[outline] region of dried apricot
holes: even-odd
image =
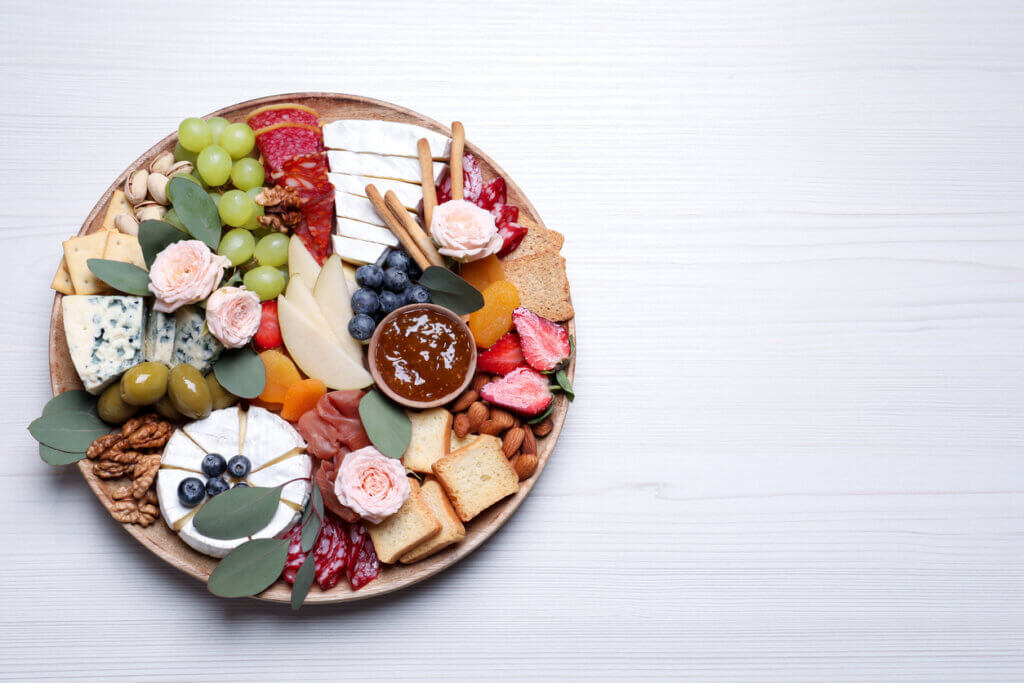
[[[519,305],[519,297],[518,292],[512,283],[506,280],[499,280],[487,286],[482,293],[485,303],[482,308],[470,314],[469,326],[478,347],[483,348],[489,348],[512,329],[512,313]]]
[[[483,292],[493,282],[506,279],[500,260],[496,256],[491,255],[481,259],[461,265],[460,276],[479,291]]]
[[[280,413],[282,418],[289,421],[296,421],[308,411],[314,408],[319,399],[327,393],[327,387],[321,380],[314,378],[301,380],[289,387],[285,395],[283,405]]]
[[[274,350],[266,350],[259,354],[266,371],[266,382],[264,390],[258,397],[260,401],[267,403],[282,403],[288,388],[302,379],[296,366],[288,356],[280,351]]]
[[[280,412],[282,408],[282,404],[277,402],[268,402],[262,401],[257,398],[249,400],[250,406],[260,407],[273,412]]]

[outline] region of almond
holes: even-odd
[[[483,387],[491,381],[491,376],[485,373],[477,373],[474,377],[473,381],[471,385],[472,390],[479,392]]]
[[[451,405],[450,410],[454,413],[460,413],[467,410],[471,405],[479,399],[479,395],[478,392],[472,389],[468,389]]]
[[[492,408],[490,412],[490,419],[500,425],[502,431],[512,428],[515,423],[515,417],[507,411],[497,408]]]
[[[550,417],[537,424],[533,425],[533,431],[536,437],[543,438],[552,432],[553,428],[553,423]]]
[[[488,435],[497,436],[503,432],[504,430],[499,423],[492,419],[487,419],[482,422],[479,428],[479,433]]]
[[[511,463],[517,474],[520,481],[527,479],[535,473],[540,459],[534,454],[521,453],[513,459]]]
[[[503,451],[508,458],[515,456],[524,442],[525,434],[525,430],[521,427],[514,427],[505,432],[502,445]]]
[[[489,409],[485,403],[477,401],[470,405],[467,414],[469,422],[469,433],[478,433],[482,423],[489,418]]]
[[[522,428],[524,436],[521,448],[523,453],[537,455],[537,449],[536,440],[532,430],[528,427],[524,427]]]
[[[470,421],[468,415],[465,413],[459,413],[455,415],[453,422],[453,430],[456,436],[461,439],[465,437],[469,433]]]

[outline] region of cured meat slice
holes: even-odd
[[[484,184],[478,199],[475,203],[481,208],[493,212],[495,208],[506,203],[507,188],[504,178],[499,176]]]
[[[482,173],[479,164],[474,156],[468,153],[463,155],[463,192],[465,200],[477,204],[484,184]],[[446,168],[437,186],[437,200],[440,204],[451,200],[451,181],[450,174]]]
[[[331,254],[333,250],[331,236],[333,231],[334,209],[335,196],[331,189],[303,204],[301,209],[308,236],[304,238],[300,233],[300,239],[321,266]]]
[[[295,577],[300,569],[308,554],[302,551],[301,546],[301,524],[296,524],[288,535],[289,542],[288,553],[282,576],[289,584],[294,584]]]
[[[527,233],[529,229],[517,223],[519,212],[518,207],[506,204],[507,198],[507,186],[503,177],[497,177],[484,184],[479,164],[471,154],[465,154],[463,163],[464,189],[465,199],[490,212],[495,218],[495,224],[503,240],[503,244],[496,256],[502,257],[509,254],[517,248]],[[442,174],[436,189],[439,204],[451,200],[451,180],[447,168]]]
[[[501,248],[497,253],[498,258],[508,255],[518,247],[528,232],[528,228],[512,221],[502,221],[498,223],[498,233],[503,239],[503,243]]]
[[[351,450],[357,450],[371,444],[359,418],[358,406],[363,394],[362,390],[329,392],[320,398],[315,408],[302,416],[297,425],[298,430],[308,444],[308,451],[313,455],[322,459],[332,458],[339,453],[339,449],[343,446]]]
[[[375,551],[373,543],[362,524],[349,524],[349,551],[348,564],[346,572],[349,582],[354,590],[357,590],[377,577],[380,572],[380,563]]]
[[[325,514],[321,532],[313,549],[315,560],[315,574],[318,585],[324,590],[328,590],[336,585],[343,573],[347,571],[348,545],[348,537],[342,523],[329,514]]]
[[[260,129],[255,132],[257,145],[264,159],[265,165],[273,171],[281,170],[285,162],[297,156],[315,154],[323,151],[323,144],[320,128],[304,124],[286,122],[271,125]]]
[[[316,482],[319,487],[326,508],[344,520],[350,522],[358,521],[359,517],[355,512],[340,503],[334,490],[334,485],[340,464],[349,451],[346,447],[343,453],[339,453],[335,458],[322,461],[316,473]]]
[[[303,105],[291,104],[279,104],[258,108],[249,114],[246,119],[246,123],[254,130],[275,124],[287,122],[298,123],[315,126],[319,125],[318,115],[316,111]]]

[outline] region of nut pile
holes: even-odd
[[[93,471],[100,479],[114,479],[127,478],[131,480],[127,485],[117,488],[112,495],[114,501],[110,508],[111,515],[120,523],[135,523],[145,527],[153,523],[159,514],[156,494],[153,487],[160,466],[161,451],[174,429],[170,422],[163,420],[154,414],[131,418],[124,424],[120,433],[112,433],[96,438],[87,451],[87,457],[93,461]]]
[[[133,207],[133,212],[120,213],[113,219],[119,231],[127,234],[138,235],[139,225],[143,220],[162,220],[168,211],[169,199],[167,195],[167,186],[171,177],[175,175],[192,173],[193,165],[187,161],[175,162],[173,152],[167,151],[156,156],[147,169],[138,169],[131,172],[126,179],[124,190],[125,197]]]
[[[501,438],[503,450],[522,482],[533,475],[539,463],[536,439],[546,437],[553,430],[553,423],[550,417],[536,424],[526,424],[513,414],[500,408],[490,406],[480,399],[479,390],[493,379],[489,374],[477,373],[470,388],[449,406],[449,410],[454,414],[453,431],[458,438],[464,438],[469,434],[487,434]]]

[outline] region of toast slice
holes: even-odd
[[[513,260],[541,253],[556,253],[560,251],[564,242],[564,236],[559,232],[543,228],[532,222],[520,220],[520,224],[527,227],[528,231],[519,246],[509,254],[506,260]]]
[[[450,436],[448,448],[446,454],[464,447],[467,446],[477,439],[479,435],[477,434],[468,433],[465,437],[459,438],[453,431]]]
[[[469,445],[450,453],[434,464],[433,470],[448,496],[461,521],[466,522],[501,499],[518,491],[519,485],[518,476],[503,453],[501,440],[491,435],[481,435]]]
[[[449,452],[449,438],[452,432],[453,415],[444,408],[435,408],[419,412],[407,411],[412,427],[410,443],[402,458],[405,467],[415,472],[426,474],[432,473],[432,465]]]
[[[403,555],[423,542],[437,535],[442,529],[441,523],[435,518],[430,508],[424,500],[418,482],[409,478],[411,490],[409,497],[398,511],[379,524],[367,524],[367,529],[373,542],[376,553],[380,561],[387,564],[394,564]]]
[[[423,559],[463,539],[466,533],[465,528],[456,513],[439,483],[433,478],[427,478],[420,489],[423,499],[430,508],[434,516],[441,524],[441,531],[435,536],[423,542],[401,557],[400,561],[404,564],[410,564]]]
[[[502,263],[506,279],[514,284],[519,294],[521,305],[543,317],[556,322],[562,322],[574,317],[574,310],[570,301],[570,291],[565,266],[565,259],[556,252],[543,252],[520,258],[512,259]]]

